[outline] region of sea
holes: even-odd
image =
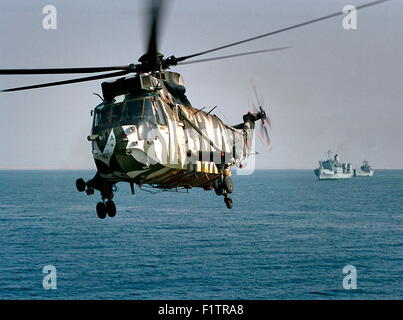
[[[332,181],[318,181],[312,170],[258,170],[250,175],[234,175],[233,209],[227,209],[223,200],[212,191],[197,190],[154,193],[155,189],[136,189],[133,196],[128,184],[120,183],[114,198],[118,211],[115,217],[102,220],[97,217],[95,207],[100,198],[99,192],[91,196],[76,191],[75,181],[79,176],[89,180],[95,171],[0,171],[0,299],[125,299],[135,300],[162,299],[244,299],[248,300],[295,299],[403,299],[403,170],[376,170],[374,176]]]

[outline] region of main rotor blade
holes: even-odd
[[[46,83],[28,86],[8,89],[2,90],[0,92],[8,92],[25,90],[32,89],[47,87],[54,86],[69,84],[83,82],[102,79],[120,76],[125,75],[129,73],[129,71],[119,71],[121,72],[117,72],[99,75],[95,76],[79,78],[74,79],[55,82]]]
[[[280,29],[267,33],[250,38],[232,43],[215,48],[197,53],[185,56],[178,58],[178,61],[183,61],[191,58],[209,53],[231,47],[245,43],[274,35],[280,33],[290,30],[299,28],[308,25],[332,18],[345,14],[343,11],[339,11],[339,12],[327,15],[320,18],[315,19],[311,20],[301,23],[293,25],[292,26]],[[378,0],[356,7],[356,10],[359,10],[386,2],[391,0]]]
[[[111,71],[118,70],[131,70],[130,64],[125,66],[121,66],[101,67],[95,67],[73,68],[56,68],[34,69],[0,69],[0,75],[24,75],[45,74],[62,74],[85,73],[95,73]]]
[[[229,55],[211,58],[195,60],[191,61],[183,62],[179,62],[178,65],[183,65],[196,63],[205,62],[211,61],[224,59],[242,56],[255,54],[268,52],[272,52],[284,50],[289,48],[291,47],[281,47],[277,48],[262,50],[248,52],[236,54]]]
[[[150,0],[151,4],[149,9],[150,11],[149,34],[147,52],[149,61],[157,62],[158,43],[159,37],[159,29],[160,17],[162,8],[163,0]]]

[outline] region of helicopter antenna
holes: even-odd
[[[212,108],[207,114],[208,115],[219,106],[216,106]]]
[[[205,107],[204,107],[200,109],[195,112],[194,115],[195,115],[199,112],[205,109]]]
[[[103,101],[105,101],[102,97],[102,96],[97,93],[92,93],[97,96]]]

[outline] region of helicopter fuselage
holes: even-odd
[[[118,97],[106,100],[95,108],[92,132],[88,138],[92,143],[92,152],[100,177],[112,183],[123,181],[132,182],[140,185],[145,184],[167,189],[181,187],[189,188],[196,187],[211,189],[213,181],[233,166],[238,164],[250,155],[250,143],[253,132],[253,122],[242,128],[236,128],[226,125],[216,116],[192,107],[184,94],[183,82],[179,73],[165,72],[157,77],[150,75],[140,75],[138,80],[141,90],[126,93]]]

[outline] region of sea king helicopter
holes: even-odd
[[[140,57],[137,64],[104,67],[33,69],[0,69],[1,75],[44,74],[69,74],[102,73],[97,75],[3,90],[0,92],[10,92],[112,78],[118,79],[102,83],[102,102],[93,111],[93,123],[91,133],[87,138],[92,143],[92,152],[97,171],[94,177],[86,181],[82,177],[76,180],[76,190],[92,195],[95,189],[99,191],[102,199],[96,206],[97,215],[102,219],[116,215],[116,207],[113,198],[117,182],[128,182],[134,195],[135,186],[147,185],[164,190],[199,187],[205,190],[214,190],[216,194],[223,197],[227,208],[233,208],[233,202],[229,195],[234,191],[230,168],[241,165],[252,153],[252,140],[256,122],[261,122],[261,134],[266,142],[270,143],[267,124],[271,124],[261,103],[255,111],[244,114],[241,124],[228,125],[209,111],[193,107],[186,96],[183,78],[179,73],[168,70],[177,65],[205,62],[286,49],[278,48],[247,52],[198,60],[187,60],[203,55],[263,38],[335,17],[343,15],[343,11],[260,35],[193,54],[177,57],[172,55],[166,58],[158,51],[158,40],[160,19],[164,4],[164,0],[152,0],[150,7],[149,34],[146,53]],[[361,9],[387,1],[388,0],[370,2],[355,8]]]

